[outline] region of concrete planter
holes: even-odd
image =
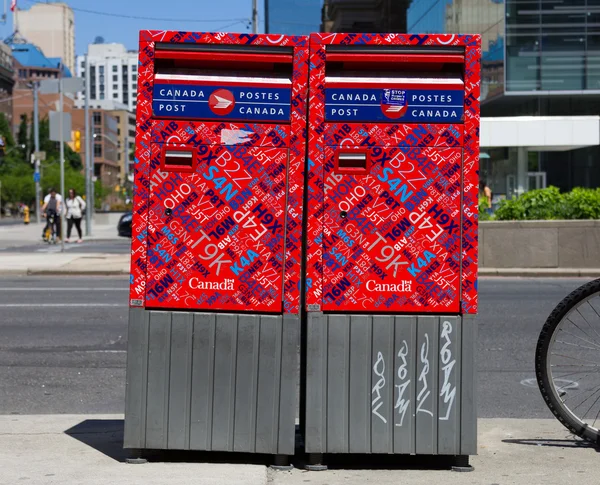
[[[479,228],[479,264],[481,268],[600,268],[600,220],[561,220],[559,221],[481,221]]]

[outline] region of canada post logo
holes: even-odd
[[[392,119],[397,119],[403,116],[406,112],[408,107],[407,103],[406,90],[390,89],[383,89],[381,103],[381,110],[386,117]]]
[[[368,122],[387,122],[400,119],[404,122],[457,123],[463,122],[464,106],[464,91],[457,86],[440,89],[430,89],[426,88],[412,89],[376,88],[325,88],[325,121]]]
[[[278,87],[230,86],[225,87],[212,85],[184,84],[155,84],[153,91],[153,115],[157,117],[195,119],[217,119],[267,121],[276,122],[290,122],[291,89],[287,87],[282,88]]]
[[[232,92],[226,89],[218,89],[211,94],[209,98],[208,105],[212,112],[216,114],[221,116],[226,115],[232,112],[235,107],[235,98]]]

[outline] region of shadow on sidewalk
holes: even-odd
[[[93,448],[107,456],[119,462],[124,462],[129,455],[128,451],[123,449],[123,438],[124,420],[119,420],[87,419],[65,431],[66,434],[79,441]]]
[[[336,455],[332,454],[325,457],[325,461],[330,469],[369,469],[378,470],[403,469],[448,470],[454,463],[454,457],[448,456],[370,455],[346,454]],[[113,420],[107,419],[87,419],[66,430],[65,434],[96,450],[115,461],[124,462],[132,455],[130,450],[123,449],[124,420],[120,419]],[[244,464],[270,466],[274,459],[273,455],[250,453],[184,450],[143,450],[141,454],[150,462],[187,463]],[[296,452],[291,461],[296,468],[303,469],[307,462],[307,456],[302,448],[301,440],[297,429]],[[517,442],[521,440],[504,440],[508,442]],[[522,440],[528,442],[536,440]]]
[[[123,449],[124,420],[94,419],[88,419],[66,430],[65,434],[117,461],[124,462],[132,455],[132,450]],[[141,454],[150,462],[166,462],[175,463],[179,462],[198,463],[217,463],[267,465],[272,464],[273,459],[272,455],[248,453],[185,450],[158,450],[144,449]]]
[[[600,446],[580,439],[575,437],[568,439],[541,439],[537,438],[531,439],[505,439],[501,441],[504,443],[531,446],[551,447],[570,448],[592,448],[600,453]]]

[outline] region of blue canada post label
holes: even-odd
[[[325,121],[370,122],[392,122],[396,121],[407,122],[459,123],[463,120],[464,108],[464,92],[461,88],[451,89],[429,89],[363,88],[325,88]]]
[[[290,118],[291,88],[226,86],[179,84],[155,84],[153,91],[153,115],[160,117],[196,119],[220,119],[270,121],[276,122],[280,121],[287,122]]]

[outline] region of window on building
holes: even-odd
[[[102,74],[100,74],[99,78],[99,82],[103,84],[105,81],[104,75]]]
[[[100,66],[98,67],[99,71],[100,74],[104,74],[104,66]]]
[[[129,66],[125,65],[123,67],[123,74],[126,76],[128,72],[128,67]]]
[[[130,137],[134,137],[135,135],[135,130],[130,129],[129,131],[129,135]]]
[[[132,91],[136,92],[135,91],[137,87],[137,86],[136,84],[132,84],[131,87]]]
[[[118,84],[113,84],[112,87],[113,91],[117,91],[118,89]]]
[[[123,102],[124,104],[128,104],[129,100],[127,95],[125,93],[123,97]]]
[[[100,125],[102,120],[102,116],[101,113],[97,112],[93,112],[93,124],[96,125]]]
[[[135,81],[137,80],[137,75],[135,74],[132,75],[132,80]]]
[[[114,73],[118,72],[118,67],[117,65],[113,65],[112,68],[112,72]]]
[[[105,98],[104,92],[100,92],[99,98],[100,100],[104,100]]]
[[[80,63],[81,69],[84,69],[85,67],[85,61],[81,61]]]
[[[118,75],[113,75],[113,79],[112,77],[113,82],[117,82],[118,80]]]
[[[113,99],[118,99],[118,95],[119,97],[118,93],[114,92],[116,93],[113,93]]]
[[[102,145],[100,144],[94,144],[94,157],[99,158],[103,157],[102,156]]]
[[[119,135],[120,137],[121,132],[120,128],[117,128],[117,135]],[[117,121],[119,122],[118,118]]]
[[[137,65],[133,64],[132,66],[131,64],[131,71],[133,72],[137,72]]]
[[[102,130],[101,126],[94,126],[93,133],[96,134],[101,134]],[[100,109],[100,106],[98,106],[98,109]]]

